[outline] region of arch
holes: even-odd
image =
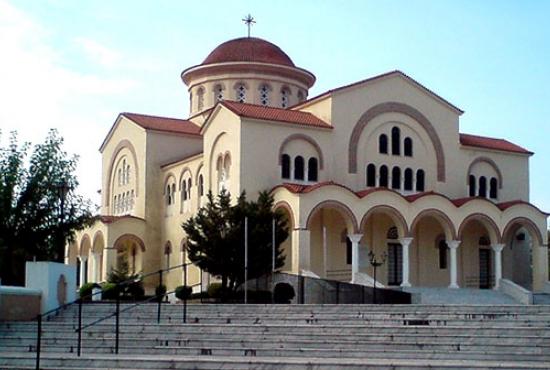
[[[404,172],[404,190],[407,191],[412,191],[414,190],[413,177],[413,170],[410,168],[406,168]]]
[[[291,166],[290,162],[291,162],[290,156],[287,154],[283,154],[281,158],[281,177],[284,179],[290,179],[291,177],[291,169],[290,171]]]
[[[487,230],[489,232],[489,236],[492,244],[498,243],[502,240],[499,228],[494,220],[488,216],[482,213],[475,213],[466,217],[461,223],[458,230],[458,238],[460,240],[464,230],[468,223],[476,220],[480,222]]]
[[[282,208],[288,213],[290,218],[289,221],[291,223],[290,227],[290,231],[292,228],[296,227],[296,225],[294,217],[294,213],[289,203],[285,201],[278,201],[273,207],[274,211],[276,211],[280,208]]]
[[[438,209],[430,208],[431,209],[426,209],[417,214],[411,224],[410,233],[411,231],[411,236],[421,219],[425,217],[433,217],[441,225],[443,229],[445,234],[446,240],[456,240],[457,238],[456,228],[451,220],[445,213]]]
[[[376,165],[372,163],[371,163],[367,165],[366,174],[366,186],[369,187],[375,187],[376,185]]]
[[[389,179],[388,168],[386,165],[382,165],[380,168],[379,182],[379,186],[381,187],[385,187],[387,188],[389,184]]]
[[[467,171],[467,175],[470,175],[473,168],[475,164],[480,163],[486,163],[490,165],[494,169],[497,174],[498,183],[499,185],[499,189],[502,189],[503,183],[503,179],[502,174],[500,170],[495,161],[488,157],[478,157],[472,161],[469,166]]]
[[[139,168],[138,164],[136,150],[129,140],[124,139],[119,142],[113,151],[114,154],[112,156],[108,168],[106,183],[104,187],[106,190],[105,206],[109,207],[110,203],[111,191],[112,173],[115,162],[121,150],[125,148],[129,150],[135,165],[135,170],[136,184],[135,188],[136,196],[139,195],[138,191],[139,187],[138,183],[139,177]]]
[[[379,154],[388,154],[388,138],[386,134],[381,134],[379,137]]]
[[[469,196],[471,197],[475,197],[477,194],[477,181],[475,176],[470,174],[469,177]]]
[[[444,182],[446,178],[446,170],[444,150],[440,139],[434,127],[431,123],[421,112],[410,106],[402,103],[394,102],[388,102],[379,104],[369,109],[363,114],[355,125],[352,131],[349,142],[348,151],[348,173],[357,173],[358,145],[361,134],[368,124],[376,117],[385,113],[400,113],[408,116],[418,122],[427,133],[431,140],[436,154],[437,170],[437,181]]]
[[[392,189],[397,190],[401,189],[401,171],[400,167],[396,166],[394,166],[392,170]]]
[[[421,192],[425,191],[425,174],[424,170],[420,169],[418,171],[417,169],[416,180],[416,191],[420,191]]]
[[[163,193],[166,194],[166,192],[165,191],[171,177],[172,179],[173,177],[174,183],[175,183],[177,179],[173,172],[169,172],[165,177],[163,184]]]
[[[392,219],[399,231],[400,236],[403,237],[409,235],[409,229],[406,221],[403,215],[395,208],[391,206],[385,205],[378,205],[368,210],[364,215],[361,221],[360,226],[360,230],[364,229],[369,218],[376,213],[382,213],[388,215]]]
[[[178,190],[181,191],[182,189],[182,183],[183,179],[187,172],[188,174],[189,172],[189,177],[191,178],[193,177],[191,169],[187,166],[185,167],[184,167],[180,173],[178,184]]]
[[[489,182],[489,198],[493,199],[497,199],[498,197],[498,191],[497,189],[498,185],[498,181],[495,177],[491,177],[490,181]]]
[[[324,167],[324,161],[322,152],[321,148],[317,142],[311,137],[304,134],[296,133],[298,134],[293,134],[284,139],[279,149],[279,165],[281,165],[282,157],[284,149],[289,142],[295,140],[303,140],[307,142],[312,145],[317,153],[319,161],[319,168],[322,170]]]
[[[96,246],[100,241],[101,243],[103,248],[105,248],[105,240],[103,232],[100,230],[98,230],[94,235],[92,243],[92,251],[95,253],[97,253]]]
[[[340,212],[350,220],[353,233],[357,233],[359,229],[358,230],[358,225],[357,220],[351,209],[344,204],[338,201],[334,200],[326,200],[317,204],[310,212],[307,218],[306,223],[306,228],[310,230],[310,225],[312,217],[318,211],[323,208],[331,208],[336,210]]]
[[[296,180],[304,180],[305,172],[304,174],[305,163],[304,158],[299,155],[294,158],[294,174],[293,178]]]
[[[480,176],[479,181],[479,191],[478,196],[486,198],[487,196],[487,180],[485,176]]]
[[[213,160],[217,160],[217,158],[214,159],[214,155],[213,154],[220,139],[225,135],[227,135],[228,134],[224,131],[218,134],[213,141],[211,146],[210,149],[210,163],[208,167],[209,171],[210,172],[208,178],[207,176],[208,182],[208,190],[212,190],[212,183],[213,179],[212,172],[216,169],[213,165]]]
[[[391,131],[391,149],[392,147],[391,154],[394,155],[401,155],[401,130],[397,127],[393,127]]]
[[[180,252],[185,252],[187,247],[187,237],[185,237],[181,239],[180,246]]]
[[[78,253],[79,256],[82,256],[82,251],[84,247],[88,247],[88,251],[90,251],[92,248],[92,244],[90,236],[87,233],[83,235],[79,244]]]
[[[195,176],[195,183],[198,184],[198,179],[200,175],[203,168],[203,162],[202,162],[198,165],[197,170]]]
[[[308,175],[307,177],[307,181],[311,181],[314,182],[318,181],[318,162],[317,158],[313,157],[310,157],[308,161],[308,167],[307,171]]]
[[[165,243],[164,250],[164,254],[171,254],[172,252],[172,245],[170,241],[169,240]]]
[[[502,240],[505,241],[510,238],[510,234],[517,232],[519,228],[523,227],[527,229],[533,239],[536,239],[539,246],[544,246],[544,240],[543,236],[541,232],[534,222],[527,218],[523,217],[516,217],[508,222],[503,231],[502,236]]]
[[[410,137],[406,137],[404,140],[404,156],[409,157],[413,157],[413,142],[411,138]]]
[[[145,245],[141,238],[133,234],[127,233],[118,237],[113,245],[115,249],[120,251],[121,243],[126,240],[133,242],[139,245],[141,251],[144,252],[146,251]]]

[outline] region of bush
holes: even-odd
[[[287,283],[279,283],[275,286],[273,294],[273,299],[275,303],[279,303],[288,304],[295,296],[294,288],[289,284]]]
[[[188,286],[182,285],[183,286],[178,286],[175,290],[175,295],[178,299],[182,300],[186,300],[190,298],[192,293],[192,288]]]
[[[132,282],[126,287],[125,291],[125,295],[129,296],[135,300],[140,300],[144,298],[145,292],[142,281],[133,281],[135,282]]]
[[[84,300],[86,301],[90,301],[92,299],[91,296],[93,288],[99,286],[95,283],[85,283],[80,287],[79,292],[79,297]]]
[[[208,296],[212,298],[220,298],[223,294],[223,288],[221,283],[210,283],[207,289]]]
[[[109,300],[116,300],[118,295],[119,289],[115,283],[104,283],[102,286],[102,299]]]
[[[155,288],[155,296],[158,298],[156,299],[162,301],[166,293],[167,289],[165,285],[163,284],[159,285]]]

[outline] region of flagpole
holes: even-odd
[[[276,222],[275,218],[273,218],[272,223],[272,271],[275,272],[276,268]]]
[[[244,267],[244,303],[247,304],[248,292],[247,293],[248,267],[248,219],[249,218],[245,217],[245,223],[244,227],[245,237],[245,243],[244,248],[245,246]]]

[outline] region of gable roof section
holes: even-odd
[[[338,92],[364,84],[371,83],[392,76],[400,76],[417,87],[433,97],[456,112],[460,115],[465,112],[434,92],[401,71],[396,70],[385,73],[362,80],[327,91],[307,100],[292,107],[289,109],[299,109],[300,107],[329,96],[334,93]]]
[[[506,140],[502,139],[493,138],[466,134],[460,134],[460,142],[462,145],[486,149],[496,150],[531,155],[535,153],[529,151],[524,148],[517,145]]]
[[[334,129],[331,125],[312,114],[307,112],[296,111],[280,108],[269,107],[245,103],[241,103],[229,101],[224,101],[219,104],[224,106],[237,115],[241,117],[262,120],[273,121],[286,123],[309,127],[329,129]]]
[[[125,112],[120,113],[108,132],[99,149],[102,152],[106,144],[120,121],[120,118],[123,116],[146,130],[151,130],[172,133],[184,134],[201,137],[200,131],[200,127],[188,120],[156,116],[133,113]]]

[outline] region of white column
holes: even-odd
[[[327,237],[327,233],[326,226],[323,226],[322,233],[323,233],[322,237],[323,255],[324,278],[328,278],[327,274],[328,272],[328,252]]]
[[[307,271],[311,271],[311,258],[310,235],[310,231],[307,229],[297,229],[293,231],[293,237],[292,241],[293,245],[293,252],[295,259],[293,262],[293,271],[296,267],[296,273],[300,274],[303,270]]]
[[[410,237],[400,239],[402,247],[402,280],[401,287],[411,287],[410,280],[410,266],[409,247],[413,240],[414,239]]]
[[[455,289],[459,288],[457,281],[457,250],[461,242],[457,240],[450,240],[452,241],[447,241],[447,245],[450,251],[450,283],[449,288]]]
[[[348,237],[350,240],[352,244],[352,274],[351,283],[356,283],[357,279],[357,275],[359,272],[359,243],[363,235],[364,234],[349,234]]]
[[[85,273],[87,272],[85,266],[87,259],[87,257],[85,256],[81,256],[80,259],[80,284],[81,286],[85,283],[86,279]]]
[[[494,253],[494,261],[495,279],[494,288],[492,289],[498,290],[500,285],[500,281],[502,278],[502,251],[505,245],[506,244],[496,244],[491,246],[492,249]]]

